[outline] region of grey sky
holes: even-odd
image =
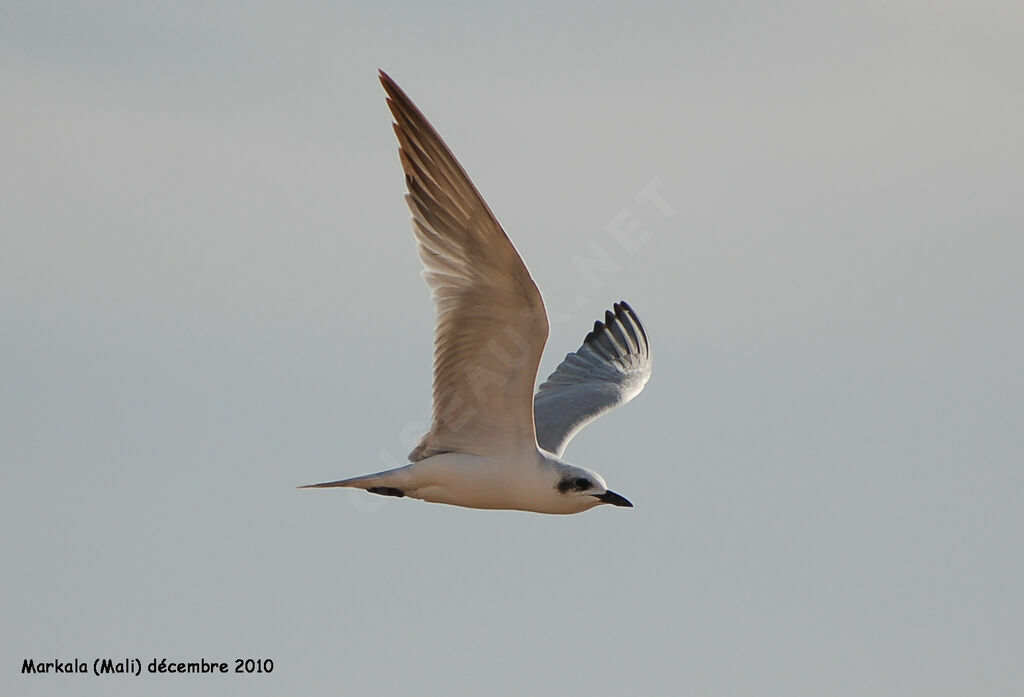
[[[1024,395],[1024,219],[1020,205],[1024,145],[1024,10],[1010,2],[938,7],[931,3],[616,6],[523,4],[494,8],[465,3],[349,8],[334,4],[178,3],[6,3],[0,12],[0,77],[4,86],[0,225],[0,517],[3,523],[2,684],[10,694],[338,693],[367,694],[1009,695],[1023,688]],[[388,69],[445,137],[524,256],[553,318],[544,376],[615,300],[627,299],[646,322],[656,364],[644,394],[578,435],[565,456],[599,471],[637,506],[566,517],[456,509],[340,491],[294,491],[294,486],[400,464],[429,417],[432,312],[401,198],[404,185],[376,68]],[[269,676],[103,678],[19,675],[22,658],[273,658]],[[636,196],[653,181],[674,214]],[[614,231],[635,222],[641,245],[626,249]]]

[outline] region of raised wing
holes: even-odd
[[[519,255],[479,193],[439,135],[401,89],[382,70],[380,77],[393,117],[408,192],[405,198],[412,213],[412,225],[436,310],[433,409],[433,425],[408,458],[414,462],[442,452],[461,452],[488,455],[536,447],[532,395],[541,354],[548,335],[548,322],[540,293]]]
[[[606,311],[604,322],[597,321],[579,349],[574,353],[567,354],[564,360],[539,388],[534,399],[534,408],[538,445],[560,457],[569,442],[579,430],[602,414],[629,401],[643,389],[651,374],[651,353],[646,333],[638,317],[625,301],[614,304],[613,311]]]

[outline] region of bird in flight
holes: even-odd
[[[408,457],[411,464],[394,469],[300,488],[357,487],[376,494],[482,509],[510,509],[552,514],[580,513],[601,504],[633,507],[626,498],[608,489],[602,475],[561,459],[567,444],[579,430],[605,412],[634,398],[643,388],[651,374],[651,355],[647,335],[637,315],[626,302],[618,302],[596,323],[578,350],[569,354],[534,394],[537,371],[549,328],[542,297],[516,249],[446,144],[411,100],[384,71],[379,72],[393,118],[407,189],[406,199],[426,281],[432,293],[436,311],[432,426]]]

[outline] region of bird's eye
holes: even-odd
[[[574,480],[574,485],[577,490],[583,491],[590,488],[590,483],[588,479],[582,478],[578,478]]]

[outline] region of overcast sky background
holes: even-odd
[[[1000,695],[1024,688],[1024,377],[1024,215],[1021,211],[1024,152],[1024,11],[1018,3],[667,3],[663,5],[402,3],[352,9],[341,4],[66,2],[3,2],[0,8],[0,119],[0,513],[3,586],[0,685],[14,695],[220,694],[474,695]],[[579,434],[566,458],[599,471],[636,509],[604,507],[573,517],[466,510],[342,491],[295,491],[295,486],[399,465],[429,419],[432,313],[402,201],[403,181],[377,68],[389,70],[445,137],[522,253],[553,316],[545,376],[613,301],[627,299],[644,320],[654,348],[654,376],[642,396]],[[273,658],[270,676],[20,676],[23,658]],[[669,208],[636,197],[653,183]],[[636,225],[628,250],[611,229]]]

